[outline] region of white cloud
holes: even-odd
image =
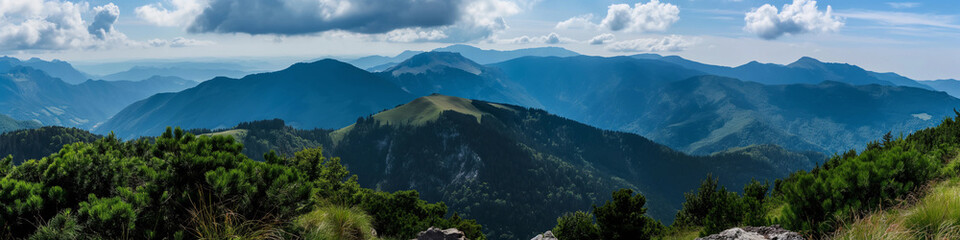
[[[150,46],[155,47],[170,47],[174,48],[196,46],[202,46],[213,45],[214,43],[210,41],[182,38],[184,37],[178,37],[171,40],[155,39],[150,40],[146,43]]]
[[[165,7],[162,3],[156,3],[139,7],[135,9],[135,11],[138,17],[150,23],[160,26],[187,26],[206,8],[208,3],[204,0],[169,0],[169,4],[173,7],[169,9]]]
[[[682,51],[696,43],[697,39],[689,39],[676,35],[671,35],[661,38],[643,38],[631,40],[616,42],[607,45],[606,50],[614,52],[673,52]]]
[[[671,25],[679,20],[679,8],[675,5],[667,3],[662,3],[657,0],[652,0],[647,3],[638,2],[632,8],[627,4],[615,4],[608,7],[607,16],[601,21],[600,26],[613,31],[643,32],[654,31],[665,31]]]
[[[557,29],[594,29],[600,26],[592,22],[593,17],[592,13],[580,16],[574,17],[558,23],[555,27]]]
[[[536,36],[532,37],[524,35],[520,37],[508,39],[503,39],[495,40],[494,42],[502,43],[515,44],[524,44],[537,43],[550,44],[573,43],[578,41],[568,38],[562,37],[555,33],[551,33],[543,36]]]
[[[601,45],[614,40],[615,38],[614,34],[605,33],[594,37],[587,42],[592,45]]]
[[[921,4],[917,2],[887,2],[886,4],[893,8],[899,9],[914,8],[920,6]]]
[[[119,8],[111,3],[91,9],[87,3],[78,3],[56,0],[2,0],[0,4],[0,50],[59,50],[85,48],[103,48],[126,45],[131,45],[126,36],[116,30],[114,26],[119,16]],[[93,22],[89,25],[83,19],[83,14],[92,14]]]
[[[382,35],[382,40],[390,42],[400,42],[404,43],[413,42],[417,42],[436,41],[444,39],[448,37],[444,32],[436,29],[429,30],[415,29],[406,28],[404,29],[397,29]]]
[[[832,7],[828,5],[825,12],[818,11],[817,2],[813,0],[794,0],[792,4],[785,4],[779,11],[774,5],[766,4],[747,13],[745,17],[746,26],[744,28],[745,31],[756,34],[760,37],[764,39],[770,40],[778,38],[786,34],[797,35],[795,34],[830,32],[838,31],[844,24],[839,17],[834,17],[832,13]]]

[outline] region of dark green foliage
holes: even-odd
[[[5,133],[0,136],[0,156],[12,155],[15,163],[19,163],[27,159],[38,159],[60,151],[64,145],[81,142],[90,143],[102,137],[80,129],[55,126],[51,126],[34,129],[17,131]]]
[[[36,239],[74,238],[80,236],[95,238],[170,239],[191,238],[195,228],[215,225],[210,222],[197,221],[195,208],[211,210],[208,220],[228,219],[238,229],[271,229],[275,222],[287,222],[322,205],[329,204],[360,207],[374,215],[382,208],[398,212],[415,212],[420,209],[420,214],[402,219],[413,226],[460,226],[471,230],[471,239],[483,239],[479,224],[458,217],[446,218],[446,207],[442,204],[429,204],[419,199],[416,193],[386,193],[361,188],[337,158],[324,157],[321,149],[308,149],[288,158],[271,154],[266,162],[253,161],[241,154],[243,146],[229,137],[217,136],[195,136],[178,129],[169,129],[152,143],[145,139],[123,142],[111,135],[90,143],[66,144],[61,151],[39,160],[30,160],[11,168],[9,157],[4,159],[2,170],[6,173],[0,182],[0,238],[23,238],[31,236]],[[410,229],[402,231],[382,231],[381,236],[409,239],[416,236]],[[379,214],[374,220],[390,224],[400,218],[395,214]],[[261,223],[268,228],[254,227],[250,223]],[[297,235],[292,228],[288,233]]]
[[[662,233],[664,227],[661,223],[646,215],[647,209],[644,205],[646,204],[646,198],[641,194],[633,195],[633,190],[627,189],[621,189],[612,193],[612,200],[600,206],[593,206],[593,215],[579,211],[572,213],[567,213],[558,219],[554,232],[560,239],[571,240],[605,239],[616,240],[645,240],[650,239]],[[592,221],[595,214],[596,224]]]
[[[742,196],[719,185],[719,180],[709,175],[695,192],[685,194],[686,200],[678,214],[673,226],[678,227],[702,226],[700,235],[705,236],[721,232],[732,227],[743,226],[762,226],[767,224],[764,205],[769,187],[769,183],[762,183],[755,180],[746,185]]]
[[[98,198],[92,194],[88,197],[88,201],[80,203],[78,212],[79,216],[79,223],[83,225],[88,231],[101,234],[101,237],[111,239],[118,239],[122,237],[127,236],[134,231],[136,226],[137,212],[130,203],[124,201],[118,197],[108,198]]]
[[[58,214],[53,218],[46,222],[46,224],[37,229],[37,231],[28,238],[32,240],[71,240],[80,239],[81,233],[83,229],[81,225],[77,222],[76,215],[69,209],[67,209]]]
[[[821,235],[832,232],[840,223],[849,221],[859,214],[898,204],[904,197],[915,192],[928,182],[939,177],[943,174],[952,174],[944,164],[949,162],[957,154],[960,132],[960,112],[957,117],[945,119],[940,126],[918,131],[906,137],[894,137],[888,133],[882,140],[869,143],[867,149],[859,154],[853,150],[833,157],[821,166],[810,171],[800,171],[781,181],[777,181],[776,194],[782,197],[787,204],[780,223],[793,230],[808,232],[815,235]]]
[[[557,226],[553,228],[552,232],[560,239],[579,240],[600,239],[600,229],[594,222],[594,217],[592,214],[581,211],[577,211],[572,213],[566,213],[557,219]]]
[[[645,215],[647,210],[645,206],[646,202],[646,198],[640,194],[634,195],[632,190],[628,189],[622,189],[613,193],[613,199],[602,206],[595,206],[593,210],[597,220],[602,239],[617,240],[622,240],[635,239],[639,240],[650,239],[661,231],[663,227],[661,223]]]

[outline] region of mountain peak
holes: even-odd
[[[455,44],[446,47],[434,49],[433,51],[455,52],[466,51],[474,51],[483,50],[481,49],[473,46],[462,44]]]
[[[350,64],[333,59],[326,58],[328,59],[324,59],[312,62],[302,62],[294,64],[287,68],[280,72],[297,71],[309,71],[333,69],[353,69],[362,70]]]
[[[442,112],[451,111],[462,114],[474,116],[479,124],[483,115],[491,115],[479,109],[474,105],[474,100],[438,94],[431,94],[431,95],[418,98],[410,102],[389,110],[373,115],[373,118],[385,125],[409,125],[418,126],[435,121],[440,118]],[[509,106],[483,102],[499,108],[512,109]]]
[[[419,74],[429,71],[439,72],[447,68],[452,68],[462,70],[478,76],[483,72],[483,67],[458,53],[452,52],[424,52],[416,55],[385,71],[390,72],[394,76],[398,76],[406,73]]]
[[[819,60],[809,57],[805,56],[792,63],[787,65],[787,67],[811,68],[815,68],[822,67],[825,63]]]

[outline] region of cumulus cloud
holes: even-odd
[[[602,19],[600,23],[594,23],[592,14],[583,15],[567,19],[558,23],[554,28],[561,29],[603,29],[613,31],[640,32],[661,31],[667,30],[671,25],[679,20],[679,8],[675,5],[667,3],[662,3],[658,0],[651,0],[647,3],[639,2],[632,7],[627,4],[615,4],[608,6],[607,15]]]
[[[146,21],[163,26],[181,26],[194,33],[244,33],[254,35],[275,35],[279,36],[306,35],[340,31],[370,35],[372,39],[401,42],[432,41],[457,42],[487,38],[507,28],[504,17],[514,15],[541,0],[288,0],[284,1],[272,0],[170,0],[170,9],[159,3],[142,6],[136,9],[138,16]]]
[[[592,22],[593,16],[592,14],[585,15],[574,17],[558,23],[555,27],[557,29],[593,29],[598,27],[598,25]]]
[[[679,8],[675,5],[666,3],[662,3],[657,0],[652,0],[647,3],[638,2],[632,7],[627,4],[615,4],[608,7],[607,16],[601,21],[600,26],[613,31],[627,31],[636,32],[659,31],[664,31],[674,23],[679,20]]]
[[[601,45],[614,40],[615,38],[614,34],[605,33],[594,37],[587,42],[592,45]]]
[[[138,17],[150,23],[160,26],[185,26],[190,24],[203,10],[209,4],[204,0],[171,0],[168,2],[171,7],[170,9],[166,8],[162,3],[156,3],[139,7],[134,10]]]
[[[102,48],[130,44],[126,36],[115,30],[114,25],[119,17],[119,8],[113,3],[95,7],[91,9],[88,4],[57,0],[8,0],[0,2],[0,50],[58,50],[82,48]],[[83,14],[93,14],[93,22],[89,24],[83,20]]]
[[[525,44],[538,43],[551,44],[572,43],[577,41],[575,40],[559,36],[557,33],[552,33],[542,36],[533,36],[535,37],[527,36],[523,36],[515,38],[507,39],[503,39],[497,40],[495,41],[501,43],[516,44]]]
[[[175,48],[195,46],[202,46],[211,45],[215,43],[208,41],[193,39],[189,39],[181,37],[178,37],[171,40],[158,39],[154,39],[147,41],[147,44],[153,47],[170,47]]]
[[[676,35],[672,35],[661,38],[643,38],[631,40],[616,42],[607,45],[606,50],[614,52],[673,52],[682,51],[696,42],[696,39],[689,39]]]
[[[108,34],[117,33],[113,26],[117,21],[119,17],[119,7],[112,3],[109,4],[101,6],[95,7],[94,10],[95,14],[93,23],[91,23],[87,29],[89,33],[100,39],[106,38]]]
[[[844,25],[843,20],[832,15],[832,7],[828,5],[825,12],[818,10],[817,2],[813,0],[794,0],[792,4],[785,4],[780,10],[771,4],[766,4],[747,13],[745,17],[746,25],[744,28],[745,31],[756,34],[761,38],[769,40],[775,39],[787,34],[795,35],[799,34],[808,33],[835,32]]]

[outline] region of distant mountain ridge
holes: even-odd
[[[581,54],[559,47],[545,47],[518,49],[506,51],[494,50],[486,50],[468,45],[461,44],[457,44],[431,50],[431,52],[449,52],[458,53],[467,58],[480,64],[489,64],[527,56],[548,57],[546,56],[564,57],[577,56]],[[407,50],[394,57],[381,56],[377,55],[348,60],[345,61],[364,70],[374,72],[384,71],[416,55],[423,53],[423,51],[411,51]]]
[[[203,81],[221,76],[226,77],[238,78],[253,73],[236,70],[225,69],[190,68],[182,67],[151,67],[137,66],[126,71],[110,74],[100,78],[111,81],[128,80],[139,80],[146,79],[157,76],[163,76],[176,77],[196,81]]]
[[[482,49],[468,45],[458,44],[432,50],[436,52],[453,52],[458,53],[471,60],[481,64],[489,64],[506,61],[512,59],[523,57],[566,57],[579,56],[579,53],[559,47],[548,47],[526,48],[506,51],[487,49]]]
[[[38,58],[34,58],[24,61],[14,58],[5,56],[0,58],[0,73],[6,72],[19,66],[29,67],[43,71],[49,75],[60,79],[67,83],[74,84],[78,84],[90,79],[89,75],[74,68],[70,63],[59,60],[45,61]]]
[[[195,86],[196,82],[181,79],[169,78],[159,78],[136,82],[126,81],[111,82],[90,80],[76,85],[65,83],[60,79],[49,76],[43,71],[28,67],[18,66],[0,74],[0,114],[6,114],[18,119],[33,120],[45,125],[54,125],[90,128],[100,123],[118,112],[129,104],[157,93],[177,91]]]
[[[464,57],[460,53],[444,52],[427,52],[418,54],[391,68],[377,74],[382,77],[389,80],[414,96],[424,96],[436,93],[473,99],[506,103],[534,107],[541,107],[538,101],[530,96],[526,90],[503,77],[497,69],[483,66]]]
[[[415,98],[387,80],[343,62],[329,59],[310,63],[297,63],[281,71],[249,75],[241,79],[219,78],[206,81],[195,87],[177,93],[159,94],[133,104],[93,131],[100,134],[115,131],[119,137],[130,138],[162,131],[166,126],[181,126],[185,128],[225,128],[241,122],[262,119],[282,118],[298,128],[333,128],[348,125],[360,116],[369,115]]]
[[[960,81],[952,79],[944,79],[946,80],[941,80],[925,81],[921,82],[932,87],[939,91],[943,91],[955,97],[960,98]]]
[[[878,138],[888,131],[907,133],[933,125],[940,119],[951,114],[960,101],[945,94],[918,88],[874,84],[854,86],[839,82],[810,84],[766,85],[729,78],[702,76],[709,74],[673,63],[669,61],[618,57],[606,58],[580,56],[568,58],[525,57],[491,65],[501,70],[507,78],[524,87],[547,109],[561,116],[603,128],[637,133],[676,149],[695,154],[708,154],[730,148],[761,144],[775,144],[795,150],[810,150],[828,153],[844,151]],[[836,75],[845,75],[845,69],[855,72],[850,76],[868,76],[867,72],[850,66],[826,65]],[[790,67],[794,71],[824,66],[811,59],[805,59]],[[763,68],[757,64],[748,64],[739,68]],[[695,68],[712,71],[710,65]],[[776,65],[777,70],[788,67]]]
[[[736,78],[742,80],[774,85],[787,84],[817,84],[824,81],[834,81],[857,85],[877,84],[891,86],[906,86],[932,90],[931,87],[911,79],[892,73],[878,73],[865,70],[855,65],[840,63],[826,63],[810,57],[803,57],[792,63],[785,65],[765,63],[760,63],[755,61],[736,67],[729,67],[705,64],[685,59],[678,56],[663,56],[655,54],[642,54],[632,56],[638,58],[659,60],[674,63],[695,70],[715,75]]]

